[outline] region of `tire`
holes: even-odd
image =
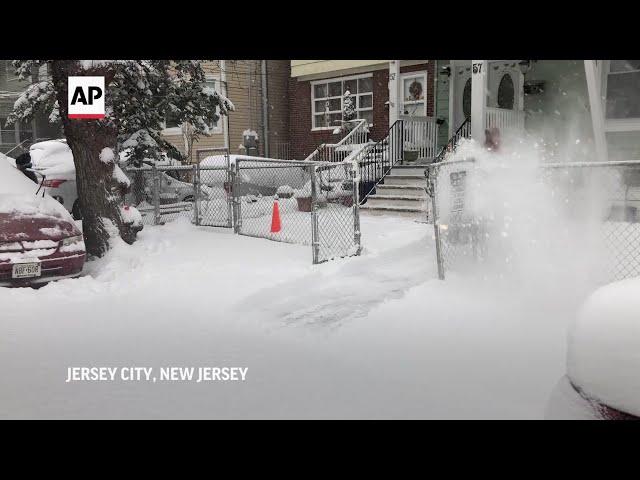
[[[73,205],[72,210],[71,212],[74,219],[75,220],[82,220],[83,218],[82,211],[81,213],[79,201],[76,199]]]

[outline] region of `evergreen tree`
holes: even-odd
[[[343,102],[343,119],[345,122],[350,121],[356,119],[357,115],[354,99],[349,90],[344,93]]]

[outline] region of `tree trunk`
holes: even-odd
[[[110,238],[119,235],[128,243],[134,243],[137,231],[131,224],[124,221],[122,213],[123,197],[129,186],[116,182],[113,174],[118,161],[116,157],[113,162],[105,163],[99,157],[102,150],[107,147],[116,152],[117,130],[112,119],[95,120],[69,119],[67,114],[68,76],[105,76],[105,95],[108,99],[108,85],[114,75],[109,66],[104,66],[84,71],[75,60],[52,61],[52,76],[65,136],[74,158],[79,206],[83,216],[83,230],[87,253],[92,256],[101,257],[110,249]]]

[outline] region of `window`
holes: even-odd
[[[606,99],[606,114],[607,118],[616,119],[640,118],[640,60],[611,60],[609,63],[609,71],[607,76]]]
[[[4,61],[5,69],[5,77],[7,82],[16,81],[18,81],[18,77],[15,74],[16,69],[11,65],[11,61],[10,60],[6,60]]]
[[[15,144],[15,131],[14,127],[7,127],[5,126],[7,119],[6,117],[0,117],[0,144]]]
[[[182,134],[181,126],[178,115],[177,115],[172,112],[168,111],[165,118],[164,127],[164,134],[173,135]],[[203,91],[218,91],[219,80],[215,77],[207,75],[203,87]],[[213,122],[209,125],[210,133],[222,133],[221,120],[220,117],[218,120]]]
[[[515,90],[513,81],[509,73],[505,73],[502,77],[500,81],[498,89],[497,100],[498,108],[512,110],[514,106]]]
[[[402,114],[409,115],[426,116],[426,106],[425,97],[427,81],[426,72],[406,74],[401,75],[403,92],[403,97]]]
[[[210,91],[215,91],[219,92],[218,88],[219,84],[218,79],[213,77],[207,76],[205,80],[205,89],[210,89]],[[208,126],[212,133],[221,133],[221,125],[220,127],[221,120],[219,117],[218,120],[213,122]],[[216,107],[218,112],[219,112],[218,106]]]
[[[313,82],[311,86],[312,92],[312,129],[334,128],[340,125],[343,118],[343,95],[348,90],[353,98],[356,108],[358,119],[366,119],[371,126],[373,119],[373,80],[371,74],[361,76],[338,79],[331,79]]]
[[[462,105],[464,117],[468,119],[471,115],[471,77],[466,82],[463,91]]]

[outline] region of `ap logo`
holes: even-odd
[[[105,105],[104,101],[105,93],[105,84],[104,77],[100,76],[77,76],[75,77],[68,77],[68,117],[71,119],[97,119],[104,118],[105,114]]]

